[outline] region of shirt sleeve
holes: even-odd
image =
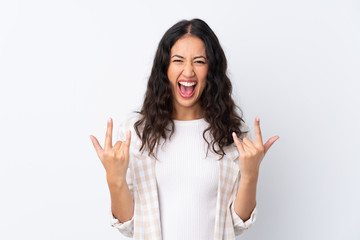
[[[114,216],[110,206],[110,212],[109,210],[110,218],[110,223],[111,227],[118,229],[120,233],[127,237],[128,237],[132,238],[134,234],[134,219],[135,213],[132,219],[122,223],[116,218]],[[130,159],[129,160],[129,166],[127,170],[126,179],[129,189],[133,197],[134,196],[133,181],[133,173],[131,165],[131,154],[129,154]],[[122,123],[119,127],[117,134],[117,142],[118,140],[122,141],[125,141],[127,128],[126,129]]]
[[[234,201],[233,201],[230,206],[230,211],[232,218],[234,227],[235,235],[236,236],[241,234],[245,230],[252,226],[256,220],[257,213],[257,209],[256,205],[252,212],[249,219],[245,221],[238,216],[234,209]]]
[[[127,237],[128,237],[132,238],[134,234],[134,216],[129,220],[125,222],[121,223],[119,220],[114,217],[112,211],[110,207],[110,222],[111,226],[119,230],[120,233]]]
[[[250,216],[250,218],[245,221],[242,219],[240,217],[235,211],[233,202],[234,203],[239,185],[240,181],[240,171],[239,173],[236,181],[236,185],[232,194],[232,201],[230,205],[230,214],[232,219],[235,235],[236,236],[241,234],[246,230],[253,225],[256,220],[257,214],[257,206],[255,206]],[[238,160],[236,160],[236,164],[238,164]]]

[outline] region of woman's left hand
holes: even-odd
[[[241,178],[245,178],[251,180],[256,180],[257,182],[258,177],[260,164],[266,153],[271,146],[280,136],[274,136],[269,139],[263,146],[263,144],[259,120],[258,116],[255,119],[255,139],[254,143],[247,137],[243,138],[243,141],[240,141],[234,132],[232,135],[235,143],[238,149],[239,153],[239,166],[240,170]]]

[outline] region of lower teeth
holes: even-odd
[[[191,94],[194,90],[196,85],[190,86],[192,87],[187,87],[180,84],[179,85],[180,91],[182,94],[187,96]],[[186,88],[191,88],[191,90],[187,91],[186,92]]]

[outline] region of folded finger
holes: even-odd
[[[252,148],[256,147],[255,146],[254,144],[249,138],[245,137],[243,138],[243,142],[247,147]]]
[[[123,145],[124,145],[124,153],[126,158],[128,159],[129,155],[129,151],[131,140],[131,132],[129,129],[126,135],[126,139]]]
[[[115,150],[119,150],[123,142],[121,141],[117,141],[113,147]]]
[[[246,137],[243,140],[243,144],[245,151],[250,152],[256,152],[256,148],[257,149],[255,145],[251,140]]]

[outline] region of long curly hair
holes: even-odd
[[[242,111],[234,102],[231,96],[232,90],[232,85],[226,73],[227,69],[227,61],[223,50],[216,35],[207,24],[203,20],[195,18],[191,20],[184,20],[180,21],[168,29],[160,41],[156,52],[141,111],[134,111],[140,114],[140,119],[134,123],[134,128],[142,143],[140,150],[149,149],[149,155],[156,157],[153,152],[156,144],[159,144],[161,138],[166,139],[167,131],[170,131],[169,140],[176,129],[172,118],[173,114],[172,91],[167,72],[170,62],[170,58],[171,48],[179,38],[186,34],[190,34],[199,38],[204,42],[209,66],[206,85],[200,99],[205,121],[209,123],[209,127],[204,130],[203,137],[208,145],[207,152],[211,144],[213,152],[221,156],[220,161],[225,154],[223,147],[233,143],[232,132],[235,132],[240,138],[248,132],[241,129],[245,122],[242,117]],[[205,134],[209,130],[212,137],[211,143],[206,139]],[[166,128],[170,122],[171,129]],[[239,109],[241,116],[235,110]],[[218,149],[214,148],[217,144]]]

